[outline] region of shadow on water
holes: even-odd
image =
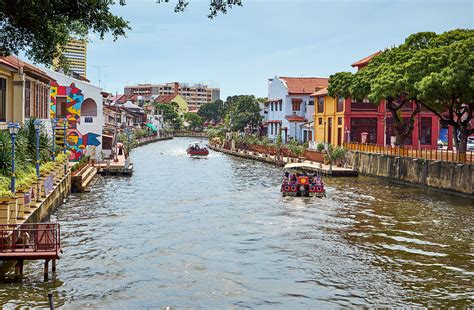
[[[74,195],[53,215],[53,219],[62,223],[62,240],[64,251],[55,279],[47,283],[42,282],[41,264],[35,261],[25,265],[25,278],[20,282],[0,282],[0,302],[6,307],[46,307],[46,290],[54,291],[56,303],[70,309],[84,307],[122,309],[175,307],[180,308],[212,308],[247,307],[310,308],[411,306],[464,307],[472,306],[472,200],[452,196],[369,177],[349,178],[326,178],[327,197],[322,199],[280,197],[281,168],[213,152],[205,160],[186,157],[187,138],[182,138],[147,145],[132,152],[135,172],[131,178],[101,178],[91,193]]]

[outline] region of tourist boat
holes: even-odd
[[[295,196],[318,197],[325,197],[325,190],[321,175],[318,173],[307,173],[306,171],[308,170],[305,164],[299,163],[291,163],[284,166],[285,172],[281,187],[281,191],[283,196]]]
[[[201,146],[199,142],[192,142],[194,143],[190,143],[187,149],[187,154],[191,156],[207,156],[209,153],[208,149],[204,146]]]

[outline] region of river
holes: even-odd
[[[280,308],[291,309],[357,307],[409,306],[460,307],[473,306],[473,200],[369,177],[347,178],[326,178],[327,197],[323,199],[282,197],[279,191],[282,169],[270,165],[212,152],[206,160],[186,157],[185,150],[190,139],[179,138],[146,145],[133,151],[134,173],[130,178],[108,177],[99,179],[91,193],[73,194],[52,216],[51,220],[61,222],[63,254],[54,277],[45,283],[42,278],[42,262],[25,263],[25,276],[21,282],[14,282],[12,269],[0,285],[0,303],[5,308],[28,307],[47,307],[47,291],[53,292],[56,305],[74,309],[85,308],[129,309],[196,308],[212,309],[233,308]]]

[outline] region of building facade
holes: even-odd
[[[33,117],[45,120],[49,120],[49,103],[50,83],[55,80],[48,74],[40,69],[13,56],[7,56],[5,57],[0,57],[0,129],[6,129],[9,122],[16,122],[23,124],[26,119]]]
[[[59,119],[59,126],[63,125],[63,120],[67,118],[67,126],[66,139],[67,147],[71,152],[70,160],[75,161],[79,160],[82,156],[87,155],[99,161],[102,148],[102,133],[104,125],[104,115],[103,110],[102,89],[85,81],[76,79],[58,72],[47,70],[47,73],[56,80],[51,83],[50,104],[50,117]]]
[[[66,59],[69,65],[69,70],[78,74],[85,78],[87,75],[87,40],[83,39],[85,40],[70,40],[62,49],[62,54]],[[57,59],[56,61],[55,59],[53,67],[57,70],[59,65]]]
[[[315,105],[314,124],[315,136],[313,141],[329,144],[338,145],[342,145],[344,138],[344,106],[345,102],[344,98],[334,98],[328,95],[327,88],[323,88],[310,96],[314,98]]]
[[[344,136],[343,141],[348,142],[354,142],[374,144],[384,146],[394,144],[395,140],[395,134],[393,118],[390,111],[386,108],[386,102],[374,103],[366,99],[359,101],[349,98],[344,99]],[[438,117],[433,113],[422,108],[420,113],[417,114],[414,123],[414,128],[412,133],[405,143],[407,146],[435,149],[438,147],[438,142],[440,130],[440,122]],[[377,56],[381,52],[377,52],[358,61],[351,65],[359,70],[363,70],[373,57]],[[414,104],[406,104],[401,110],[402,116],[407,122],[413,110],[416,108]],[[337,144],[332,140],[331,144]]]
[[[279,77],[275,76],[273,79],[269,79],[268,88],[268,100],[265,104],[264,110],[265,120],[263,125],[267,129],[262,131],[267,133],[267,137],[272,141],[275,141],[281,130],[282,140],[285,144],[290,139],[295,139],[301,142],[309,141],[313,140],[314,130],[306,126],[314,120],[314,103],[313,99],[310,95],[328,85],[328,78],[311,78]]]
[[[189,112],[189,106],[187,102],[183,96],[179,95],[171,94],[173,95],[162,95],[156,98],[154,102],[156,103],[167,104],[172,104],[176,105],[178,114],[183,118],[184,114]]]
[[[207,85],[201,84],[192,84],[173,82],[174,83],[154,84],[141,84],[130,86],[125,86],[124,91],[124,95],[134,95],[155,98],[162,95],[167,95],[178,94],[182,96],[190,106],[198,106],[220,99],[220,88],[212,88]]]

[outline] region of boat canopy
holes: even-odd
[[[156,126],[155,126],[152,124],[149,123],[145,125],[150,128],[152,130],[156,132],[157,130]]]
[[[286,164],[284,167],[285,170],[309,170],[311,171],[316,169],[317,168],[316,165],[307,163],[288,163],[290,164]]]

